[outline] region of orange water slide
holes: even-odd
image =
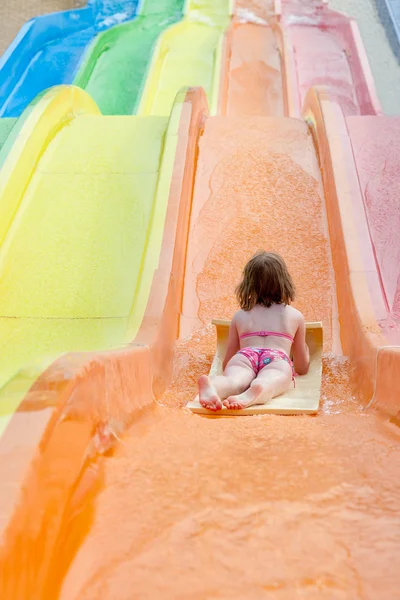
[[[223,75],[223,81],[220,106],[221,114],[236,116],[260,115],[283,116],[288,114],[288,108],[286,104],[286,95],[282,90],[284,83],[282,75],[283,65],[282,35],[272,4],[264,3],[260,6],[256,3],[243,0],[236,5],[236,15],[228,32],[226,41],[227,51],[227,67]],[[249,13],[253,20],[249,21]]]
[[[378,269],[365,228],[368,223],[355,219],[363,207],[356,166],[352,159],[352,140],[337,95],[323,89],[310,91],[304,104],[304,120],[283,118],[290,112],[290,91],[295,87],[284,37],[277,47],[263,24],[237,24],[230,34],[233,40],[223,103],[226,115],[209,118],[204,94],[198,90],[188,91],[178,133],[179,140],[161,256],[141,330],[133,345],[113,353],[63,358],[44,373],[24,400],[1,441],[4,460],[0,465],[24,485],[24,497],[11,485],[2,506],[7,531],[2,553],[4,597],[83,599],[127,598],[292,598],[298,595],[307,599],[393,597],[397,589],[398,525],[393,505],[398,506],[398,432],[362,408],[361,396],[395,415],[397,399],[394,381],[399,355],[395,349],[376,350],[387,343],[380,327],[383,288],[377,286]],[[260,246],[283,253],[297,283],[297,305],[307,319],[323,321],[325,346],[321,413],[316,417],[275,417],[210,420],[195,416],[181,409],[195,393],[197,376],[209,369],[215,346],[211,318],[229,318],[235,309],[233,287],[248,256]],[[269,47],[268,62],[259,60]],[[113,452],[109,451],[118,437],[122,439]],[[65,381],[66,363],[72,376]],[[15,441],[26,439],[25,448]]]
[[[346,159],[343,133],[331,134],[332,118],[343,116],[339,105],[324,91],[313,90],[308,97],[304,115],[309,121],[261,116],[207,118],[200,138],[187,251],[179,342],[175,346],[173,382],[145,418],[134,423],[113,456],[99,466],[104,487],[94,503],[90,531],[81,544],[62,583],[60,597],[64,600],[118,598],[209,598],[217,595],[228,598],[324,598],[391,597],[397,588],[397,523],[391,507],[399,502],[396,478],[399,469],[398,434],[364,407],[359,398],[370,391],[373,380],[372,352],[380,340],[370,335],[371,322],[352,282],[352,261],[358,260],[356,239],[346,237],[350,223],[344,183],[352,170]],[[286,257],[298,287],[297,305],[308,320],[321,319],[324,325],[324,365],[321,410],[317,418],[269,416],[212,420],[197,417],[182,409],[195,392],[197,376],[208,370],[216,344],[210,318],[228,318],[236,308],[232,290],[247,257],[260,246],[278,250]],[[352,361],[341,355],[341,340]],[[361,267],[357,279],[370,277]],[[79,518],[65,537],[72,537]],[[394,376],[388,364],[384,377]],[[355,365],[359,379],[351,377]],[[342,327],[338,338],[337,319]]]

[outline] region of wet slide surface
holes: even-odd
[[[80,61],[87,47],[99,31],[121,22],[134,18],[139,0],[95,0],[91,6],[82,9],[57,13],[38,18],[24,25],[10,50],[12,54],[2,57],[10,63],[5,65],[0,62],[1,68],[0,74],[3,81],[1,88],[2,104],[0,110],[0,116],[11,117],[19,116],[29,103],[43,90],[62,83],[72,83]]]
[[[338,100],[345,115],[373,115],[379,113],[380,107],[374,88],[374,83],[356,23],[343,14],[330,10],[327,3],[322,0],[304,3],[300,0],[285,0],[282,4],[282,23],[286,36],[292,47],[290,59],[297,74],[297,87],[298,105],[295,117],[299,115],[308,90],[313,86],[322,85],[328,86],[332,95]]]
[[[17,120],[12,118],[6,119],[7,118],[4,118],[0,119],[0,151],[1,149],[5,143],[16,121]]]
[[[145,419],[131,428],[114,457],[104,460],[104,489],[95,502],[92,528],[75,557],[60,594],[63,600],[129,598],[179,598],[292,599],[297,596],[310,600],[359,598],[374,600],[380,595],[392,598],[397,592],[399,522],[397,516],[400,500],[397,479],[400,463],[397,432],[391,432],[352,398],[349,381],[350,369],[347,359],[332,353],[334,316],[332,302],[335,291],[324,217],[324,202],[319,171],[311,136],[304,123],[296,120],[250,118],[209,118],[201,141],[189,238],[181,336],[176,346],[173,383]],[[321,413],[315,418],[269,416],[212,420],[192,415],[182,408],[195,395],[197,376],[208,371],[216,345],[210,318],[228,318],[236,308],[233,292],[245,260],[260,246],[281,251],[287,260],[298,287],[297,306],[309,321],[318,317],[324,322],[325,348]]]
[[[136,113],[141,91],[152,56],[153,50],[159,36],[163,31],[181,18],[184,4],[184,0],[144,0],[140,14],[134,21],[114,28],[99,35],[88,52],[73,83],[86,90],[95,100],[104,115],[127,115]]]
[[[32,362],[41,361],[43,369],[62,353],[75,350],[86,351],[112,348],[132,340],[141,322],[152,278],[152,271],[143,272],[143,262],[149,247],[157,256],[157,246],[161,241],[167,198],[158,184],[168,118],[102,117],[93,104],[92,113],[77,117],[59,132],[44,150],[27,186],[19,205],[13,208],[14,194],[3,195],[1,208],[0,289],[0,353],[2,357],[0,376],[1,415],[9,419],[32,382],[28,377],[19,394],[8,394],[7,384],[22,366],[27,369]],[[155,223],[161,226],[149,242]]]
[[[371,237],[375,251],[375,255],[379,268],[388,310],[390,315],[386,323],[380,323],[392,343],[399,343],[400,335],[400,216],[399,206],[400,184],[398,166],[398,160],[400,148],[400,119],[396,118],[382,117],[378,120],[371,117],[361,119],[356,117],[346,119],[352,144]]]
[[[224,112],[228,115],[267,115],[283,116],[284,112],[282,93],[282,83],[281,64],[277,41],[274,31],[265,25],[250,23],[243,23],[239,22],[234,24],[232,32],[231,51],[229,61],[229,71],[227,85],[227,105]],[[248,94],[251,87],[252,95]]]
[[[330,89],[340,100],[341,106],[346,114],[360,114],[360,108],[358,104],[357,96],[350,65],[342,44],[335,33],[326,28],[315,27],[300,25],[294,25],[289,28],[295,49],[295,56],[297,71],[299,79],[299,92],[301,100],[300,104],[303,105],[306,94],[311,87],[321,84],[328,85]]]
[[[398,430],[378,420],[352,397],[350,382],[351,366],[340,353],[335,304],[335,288],[320,171],[311,133],[304,121],[280,118],[279,72],[268,79],[273,94],[264,99],[261,89],[249,90],[247,117],[244,88],[230,85],[229,116],[208,118],[201,138],[187,251],[180,338],[176,345],[173,382],[158,402],[143,410],[114,452],[93,466],[104,488],[84,509],[90,529],[73,559],[59,595],[64,600],[119,598],[248,598],[326,600],[393,598],[397,595],[400,560],[398,552],[400,495],[397,482],[400,465]],[[32,258],[16,234],[21,230],[36,247],[33,256],[44,255],[53,274],[57,255],[68,276],[67,265],[75,265],[81,281],[67,280],[73,293],[69,296],[85,318],[86,294],[92,281],[103,286],[87,304],[96,307],[96,316],[124,317],[132,282],[128,277],[134,245],[128,206],[135,194],[128,177],[148,176],[139,196],[149,200],[167,117],[134,120],[79,116],[88,140],[81,142],[73,125],[54,140],[51,154],[44,153],[6,246],[20,251],[9,256],[22,262],[21,271],[29,283],[34,278],[28,267]],[[261,246],[284,254],[297,285],[297,306],[308,320],[323,320],[325,349],[321,410],[317,417],[288,417],[269,416],[212,420],[192,415],[183,408],[196,392],[196,378],[209,369],[216,343],[210,319],[230,317],[236,308],[233,291],[246,259]],[[60,240],[57,248],[35,240],[28,227],[30,214],[34,225],[54,212],[57,218],[54,240]],[[253,58],[263,53],[259,37],[254,55],[237,36],[228,78],[241,66],[253,69]],[[72,217],[60,225],[51,176],[68,188],[69,198],[77,192],[79,175],[82,196],[69,207],[61,192],[62,213]],[[218,35],[199,37],[206,41],[205,62],[194,63],[201,77],[224,32],[222,27]],[[169,108],[171,90],[160,86],[154,90],[149,112]],[[170,65],[179,66],[181,55],[171,52],[162,63],[162,83],[167,82]],[[108,251],[114,247],[125,250],[127,273],[115,268],[120,257]],[[69,228],[82,247],[71,250],[63,244]],[[85,206],[87,232],[71,220]],[[38,188],[47,203],[34,212],[31,205]],[[66,528],[65,547],[74,547],[74,532]],[[103,178],[105,166],[111,164],[113,178]],[[103,343],[113,344],[115,338],[103,331]],[[143,142],[154,142],[142,160]],[[265,87],[263,65],[256,84]],[[39,297],[37,310],[46,307],[46,297]],[[115,278],[122,296],[112,295]],[[98,252],[99,264],[93,262],[92,247]],[[102,298],[101,290],[110,289],[111,298]],[[58,294],[57,279],[49,289]],[[107,210],[95,203],[99,196]],[[131,129],[136,121],[138,138]],[[272,52],[268,65],[277,59]]]
[[[236,0],[235,5],[235,12],[238,17],[246,21],[262,21],[267,22],[269,18],[275,16],[275,0]]]

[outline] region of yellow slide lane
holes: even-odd
[[[61,87],[54,89],[41,99],[26,121],[0,173],[0,408],[0,433],[38,372],[21,379],[26,383],[15,392],[13,379],[19,370],[39,361],[41,370],[62,353],[75,350],[84,351],[106,349],[132,340],[142,320],[160,251],[177,140],[177,130],[181,106],[177,106],[171,117],[103,117],[87,94],[77,88]]]
[[[160,38],[156,48],[144,89],[138,111],[138,115],[165,115],[169,113],[177,91],[184,86],[202,86],[207,93],[211,114],[217,114],[219,87],[221,74],[222,52],[225,31],[229,25],[233,9],[233,0],[188,0],[185,11],[185,17],[181,22],[166,30]]]

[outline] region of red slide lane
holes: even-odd
[[[380,272],[390,318],[382,326],[392,343],[400,343],[400,178],[399,167],[400,145],[400,118],[382,117],[378,119],[371,117],[358,118],[354,117],[346,119],[352,145],[372,241]]]

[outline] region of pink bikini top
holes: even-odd
[[[294,339],[293,337],[289,335],[284,333],[274,332],[262,331],[258,331],[260,332],[253,332],[247,333],[240,335],[240,339],[256,336],[264,337],[271,336],[283,337],[289,340],[293,343]]]

